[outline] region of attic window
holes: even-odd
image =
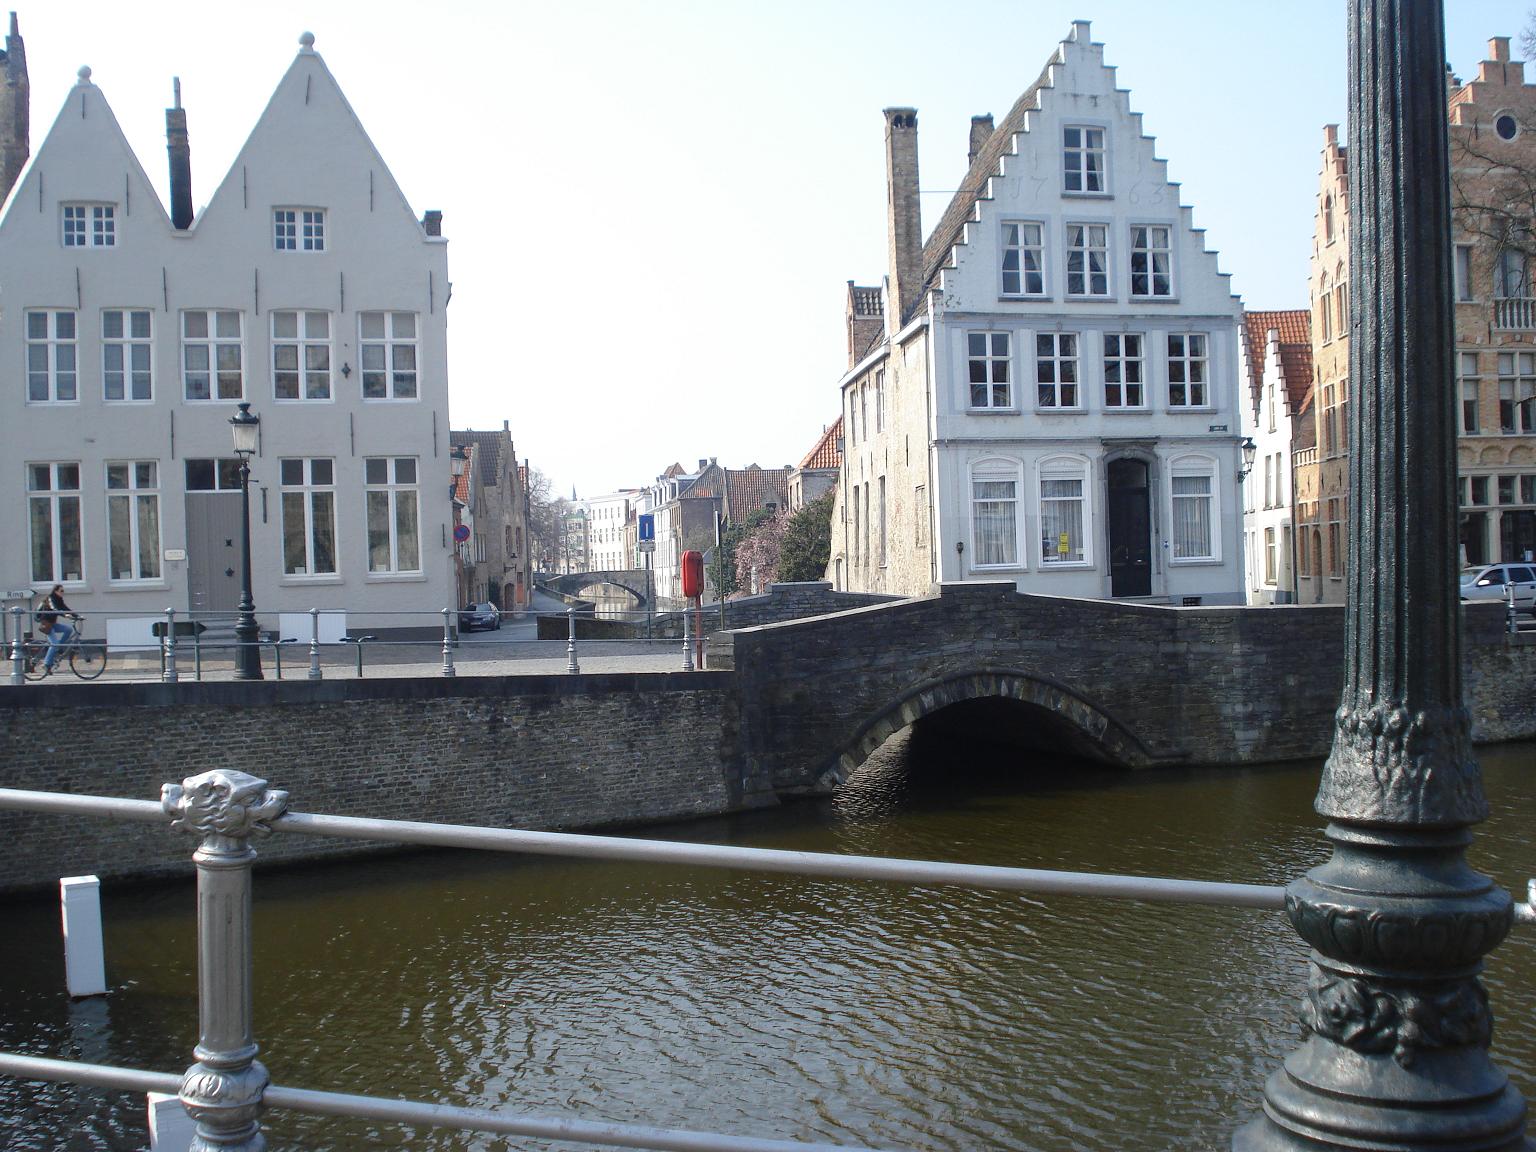
[[[1494,119],[1494,127],[1498,136],[1505,141],[1511,141],[1515,139],[1519,131],[1518,120],[1510,113],[1501,113]]]
[[[324,209],[279,208],[274,210],[274,246],[277,251],[299,251],[316,252],[325,251],[326,214]]]
[[[62,243],[65,248],[91,247],[115,247],[115,206],[110,204],[63,204],[62,209]]]
[[[1105,176],[1105,130],[1100,127],[1071,125],[1064,127],[1063,139],[1064,189],[1069,192],[1088,193],[1103,193],[1107,191]]]

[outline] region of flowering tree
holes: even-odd
[[[791,517],[787,511],[779,511],[768,516],[735,547],[735,570],[737,587],[750,593],[760,591],[776,580],[783,537]]]

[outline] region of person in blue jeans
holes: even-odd
[[[74,634],[74,627],[60,618],[61,614],[73,615],[63,596],[63,584],[55,584],[41,605],[37,618],[38,626],[47,632],[49,644],[43,665],[45,675],[52,671],[61,645],[67,642]]]

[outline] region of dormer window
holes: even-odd
[[[62,243],[65,248],[115,247],[115,205],[74,203],[62,205]]]
[[[1081,193],[1103,193],[1107,191],[1105,172],[1105,130],[1100,127],[1069,125],[1064,128],[1064,145],[1063,154],[1065,191]]]
[[[326,246],[326,213],[324,209],[312,208],[279,208],[274,210],[274,246],[277,251],[298,251],[315,252],[324,251]]]

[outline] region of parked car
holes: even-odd
[[[1462,600],[1504,600],[1504,584],[1513,582],[1516,608],[1536,614],[1536,565],[1520,563],[1502,563],[1463,568],[1460,579],[1460,595]]]
[[[489,603],[476,603],[461,609],[458,615],[460,632],[470,632],[476,630],[499,630],[501,626],[501,616],[497,607]]]

